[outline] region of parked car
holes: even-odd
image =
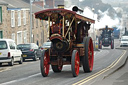
[[[128,46],[128,36],[122,36],[121,39],[120,43],[120,47]]]
[[[22,59],[23,61],[22,56],[22,52],[21,51],[17,49],[15,42],[11,39],[0,39],[0,65],[2,65],[2,63],[7,63],[11,66],[15,65],[14,64],[14,62],[19,62],[19,64],[22,64]]]
[[[21,50],[23,55],[22,58],[23,56],[23,61],[25,61],[25,59],[33,59],[35,62],[37,59],[38,58],[41,56],[41,51],[38,46],[39,45],[37,45],[34,43],[29,43],[27,44],[21,44],[17,45],[17,48]]]
[[[49,40],[48,42],[44,42],[42,46],[40,48],[41,50],[50,48],[51,46],[51,42]]]

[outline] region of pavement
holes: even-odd
[[[118,64],[117,65],[114,69],[111,69],[114,71],[112,71],[106,75],[106,73],[104,77],[103,78],[103,75],[101,79],[97,79],[97,81],[95,81],[91,84],[89,85],[128,85],[128,58],[127,60],[128,54],[128,48],[119,48],[121,47],[117,48],[118,49],[120,49],[125,50],[123,49],[127,50],[127,52],[124,56],[123,60]]]
[[[97,81],[90,85],[128,85],[128,60],[125,65],[120,68],[121,69],[115,70],[117,71],[113,73],[103,79],[99,81]]]

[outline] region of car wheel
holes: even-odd
[[[23,62],[23,58],[21,56],[19,63],[20,64],[24,63]]]
[[[14,64],[14,59],[12,58],[11,62],[7,63],[11,66],[15,65]]]
[[[23,62],[25,62],[25,59],[23,57]]]
[[[37,61],[37,54],[35,53],[33,60],[36,61]]]

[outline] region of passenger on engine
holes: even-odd
[[[61,34],[62,24],[62,22],[57,20],[54,22],[52,22],[51,31],[53,33],[57,33]]]

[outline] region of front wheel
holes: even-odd
[[[94,52],[93,47],[93,43],[91,38],[89,37],[85,37],[83,42],[84,42],[85,56],[83,56],[82,62],[83,64],[83,68],[84,72],[91,72],[93,68]]]
[[[44,77],[48,76],[49,72],[50,63],[49,65],[50,61],[50,60],[48,52],[49,51],[43,50],[42,57],[41,55],[40,62],[40,67],[42,76]]]
[[[80,61],[79,54],[77,50],[73,50],[71,62],[71,65],[73,77],[74,77],[78,76],[79,72]]]
[[[37,61],[37,53],[35,53],[33,60],[36,61]]]
[[[19,63],[20,64],[24,63],[23,62],[23,58],[21,56]]]
[[[114,40],[112,40],[111,43],[111,49],[114,49]]]

